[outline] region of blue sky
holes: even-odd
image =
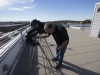
[[[36,18],[37,19],[41,21],[50,21],[65,20],[76,20],[81,21],[87,19],[92,19],[93,15],[93,14],[95,3],[100,2],[100,0],[0,0],[0,21],[30,21]]]

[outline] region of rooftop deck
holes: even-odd
[[[36,71],[37,72],[33,75],[100,75],[100,38],[96,38],[89,36],[89,32],[87,31],[75,29],[69,28],[67,29],[70,39],[70,41],[68,47],[64,56],[64,59],[63,64],[61,68],[57,70],[50,68],[51,70],[51,72],[57,72],[53,74],[50,74],[50,71],[44,66],[45,62],[43,59],[43,56],[41,51],[39,47],[36,48],[35,52],[35,56],[33,60],[33,70],[35,69],[36,65],[39,65],[40,69]],[[17,65],[16,70],[15,70],[13,75],[27,75],[27,67],[29,50],[29,46],[28,44],[25,48],[25,49],[22,54],[20,60]],[[48,43],[54,55],[56,55],[56,52],[55,47],[56,49],[56,44],[53,38],[52,37],[51,35],[49,38],[47,38]]]

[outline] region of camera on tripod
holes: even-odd
[[[27,34],[25,37],[26,37],[26,44],[33,44],[31,45],[35,46],[39,44],[38,41],[33,37],[36,36],[38,33],[41,34],[45,33],[44,28],[44,23],[43,23],[38,20],[34,19],[35,20],[32,20],[31,24],[30,22],[31,28],[31,29]]]

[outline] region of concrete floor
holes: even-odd
[[[49,66],[50,67],[45,66],[47,65],[47,62],[41,51],[41,50],[38,46],[35,51],[35,55],[33,61],[33,66],[32,64],[33,69],[32,69],[33,71],[38,64],[40,68],[40,69],[35,71],[33,75],[100,75],[100,38],[96,38],[89,36],[89,32],[87,31],[75,29],[69,28],[67,30],[69,35],[70,41],[68,47],[64,56],[64,59],[63,64],[60,69],[56,70],[53,68]],[[22,58],[21,59],[18,64],[15,73],[14,71],[14,75],[27,75],[26,72],[27,66],[26,59],[29,59],[26,56],[28,53],[29,48],[27,48],[29,46],[26,46],[25,50],[26,52],[27,53],[23,52],[25,53],[20,57],[23,57],[23,63],[22,60],[21,62]],[[52,36],[51,35],[48,39],[47,37],[48,44],[52,51],[54,55],[55,56],[56,56],[56,52],[55,47],[56,49],[56,44]],[[45,46],[44,48],[46,48]]]

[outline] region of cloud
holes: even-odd
[[[29,9],[35,7],[35,5],[33,6],[24,6],[20,8],[16,7],[11,7],[6,10],[13,10],[22,11],[26,9]]]
[[[11,0],[6,1],[8,0],[0,0],[0,7],[2,7],[9,6],[14,2],[12,0],[12,3],[11,2],[10,4]]]
[[[32,2],[33,4],[34,0],[0,0],[0,8],[1,10],[4,9],[8,10],[9,9],[21,10],[24,9],[22,10],[26,9],[34,7],[32,6],[28,6],[31,5]],[[27,6],[25,6],[26,3]],[[18,5],[19,5],[19,6],[18,7]]]
[[[34,2],[34,0],[31,0],[31,2]]]

